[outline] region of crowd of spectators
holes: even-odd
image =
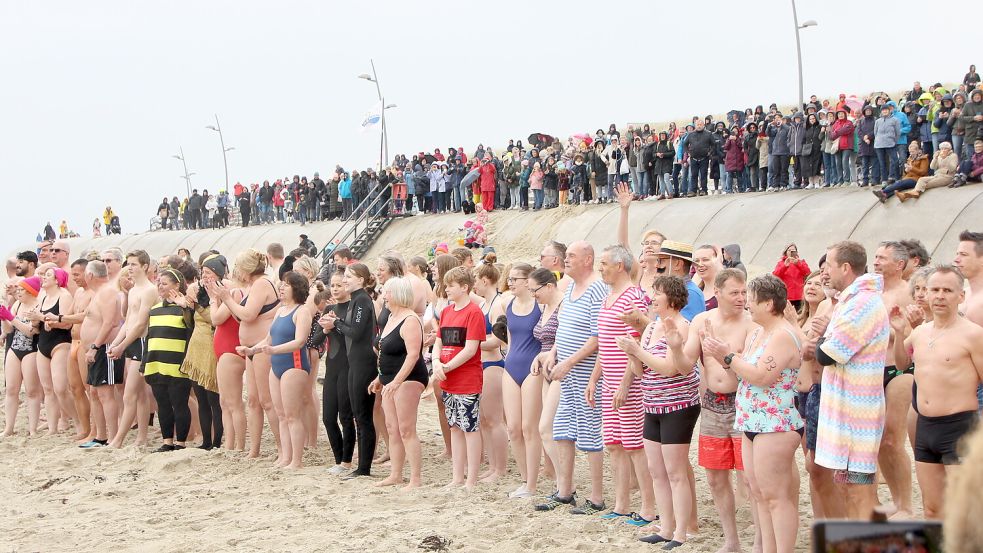
[[[939,186],[957,187],[980,180],[983,170],[983,93],[975,66],[970,66],[961,83],[951,91],[938,81],[925,89],[919,81],[897,99],[879,91],[862,98],[841,94],[834,100],[812,97],[799,109],[783,113],[776,104],[729,111],[723,120],[695,116],[685,125],[670,122],[660,131],[647,124],[620,129],[614,124],[590,134],[576,134],[564,140],[544,134],[532,134],[525,142],[513,139],[500,152],[480,144],[469,157],[463,147],[423,151],[409,157],[400,153],[385,170],[348,171],[338,165],[326,180],[316,171],[311,179],[301,175],[235,187],[211,196],[206,189],[180,201],[177,196],[161,201],[154,227],[165,229],[214,227],[344,219],[371,204],[370,194],[384,195],[387,211],[396,215],[469,211],[479,202],[487,209],[540,210],[571,204],[612,202],[616,184],[627,183],[640,201],[722,194],[850,186],[869,187],[883,203],[896,194],[903,202]]]

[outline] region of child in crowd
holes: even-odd
[[[450,303],[441,313],[439,332],[434,345],[434,351],[440,351],[439,358],[433,360],[433,378],[441,383],[442,394],[447,420],[451,429],[452,481],[449,486],[464,486],[468,489],[473,489],[477,481],[481,462],[482,448],[479,420],[479,404],[483,381],[480,344],[486,337],[484,313],[469,299],[474,282],[472,274],[464,267],[455,267],[444,275],[445,292]]]
[[[589,173],[584,161],[584,156],[580,153],[576,153],[574,160],[574,164],[572,170],[572,179],[570,188],[571,192],[572,202],[575,205],[580,205],[584,188],[588,183]]]
[[[288,193],[284,201],[283,208],[285,213],[286,221],[289,222],[293,222],[294,202],[291,194]]]

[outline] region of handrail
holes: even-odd
[[[326,260],[325,256],[329,247],[333,248],[337,240],[341,243],[345,242],[353,233],[357,234],[357,230],[358,224],[370,217],[376,218],[379,216],[370,214],[383,197],[382,193],[386,187],[382,182],[378,182],[360,203],[344,221],[342,225],[330,239],[326,243],[319,254],[322,259],[322,263]],[[338,238],[346,229],[351,222],[353,226],[348,229],[340,239]],[[365,205],[369,202],[368,206]]]

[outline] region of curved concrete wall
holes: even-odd
[[[722,196],[655,202],[634,202],[629,219],[629,238],[635,251],[644,231],[654,227],[673,239],[697,245],[708,243],[720,245],[736,243],[741,244],[743,261],[755,273],[770,271],[789,242],[795,242],[802,256],[813,266],[829,245],[843,239],[857,240],[872,251],[882,239],[919,238],[938,261],[951,262],[959,233],[964,229],[983,230],[983,187],[970,186],[958,189],[929,191],[920,199],[902,204],[893,199],[884,206],[866,189],[809,190]],[[535,213],[493,212],[490,219],[490,237],[502,260],[538,261],[539,249],[546,240],[555,239],[567,243],[583,239],[600,249],[617,241],[618,205],[607,204],[599,206],[580,206]],[[451,242],[461,234],[458,230],[468,218],[461,215],[417,217],[394,222],[369,252],[370,259],[393,247],[410,255],[423,254],[432,240]]]
[[[882,240],[914,237],[922,240],[938,261],[951,261],[960,231],[967,229],[981,230],[983,219],[983,187],[973,186],[931,191],[918,200],[900,204],[896,199],[883,206],[865,189],[811,190],[722,196],[655,202],[634,202],[628,223],[631,245],[636,249],[643,231],[654,227],[673,239],[698,245],[740,243],[745,264],[756,274],[772,269],[785,245],[794,241],[805,259],[813,266],[829,244],[845,239],[857,240],[872,250]],[[490,242],[497,248],[500,260],[537,262],[542,243],[552,238],[567,243],[584,239],[599,249],[617,241],[618,205],[608,204],[562,208],[540,212],[496,211],[490,215]],[[69,241],[74,252],[117,245],[125,250],[144,249],[156,257],[186,246],[195,257],[208,249],[217,249],[231,258],[244,249],[254,247],[263,250],[271,242],[281,242],[288,251],[299,242],[298,234],[307,233],[320,248],[341,227],[339,222],[299,225],[295,224],[212,230],[159,232]],[[453,249],[465,221],[473,217],[459,214],[420,216],[395,220],[369,252],[369,260],[389,249],[396,249],[408,256],[425,254],[432,241],[447,242]]]

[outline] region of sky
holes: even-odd
[[[31,242],[49,220],[56,229],[62,218],[78,233],[90,236],[92,222],[110,204],[120,217],[124,233],[145,231],[163,196],[187,195],[181,162],[171,156],[183,149],[194,188],[216,191],[226,186],[218,134],[205,128],[219,117],[227,147],[230,184],[259,182],[289,175],[331,174],[335,165],[363,169],[379,163],[379,132],[358,129],[368,109],[378,102],[374,84],[356,77],[375,66],[386,102],[397,105],[386,112],[390,155],[462,145],[470,155],[478,144],[498,145],[539,132],[561,136],[629,122],[677,119],[763,104],[794,102],[799,91],[791,3],[783,0],[673,2],[625,0],[618,2],[482,2],[173,0],[167,2],[44,0],[0,2],[0,181],[8,201],[0,229],[0,253]],[[941,31],[916,15],[926,4],[912,1],[798,0],[799,21],[816,20],[819,25],[801,30],[805,96],[909,89],[912,82],[961,81],[979,45],[968,30]],[[983,2],[950,1],[944,11],[974,21],[983,15]],[[945,39],[919,40],[920,33]]]

